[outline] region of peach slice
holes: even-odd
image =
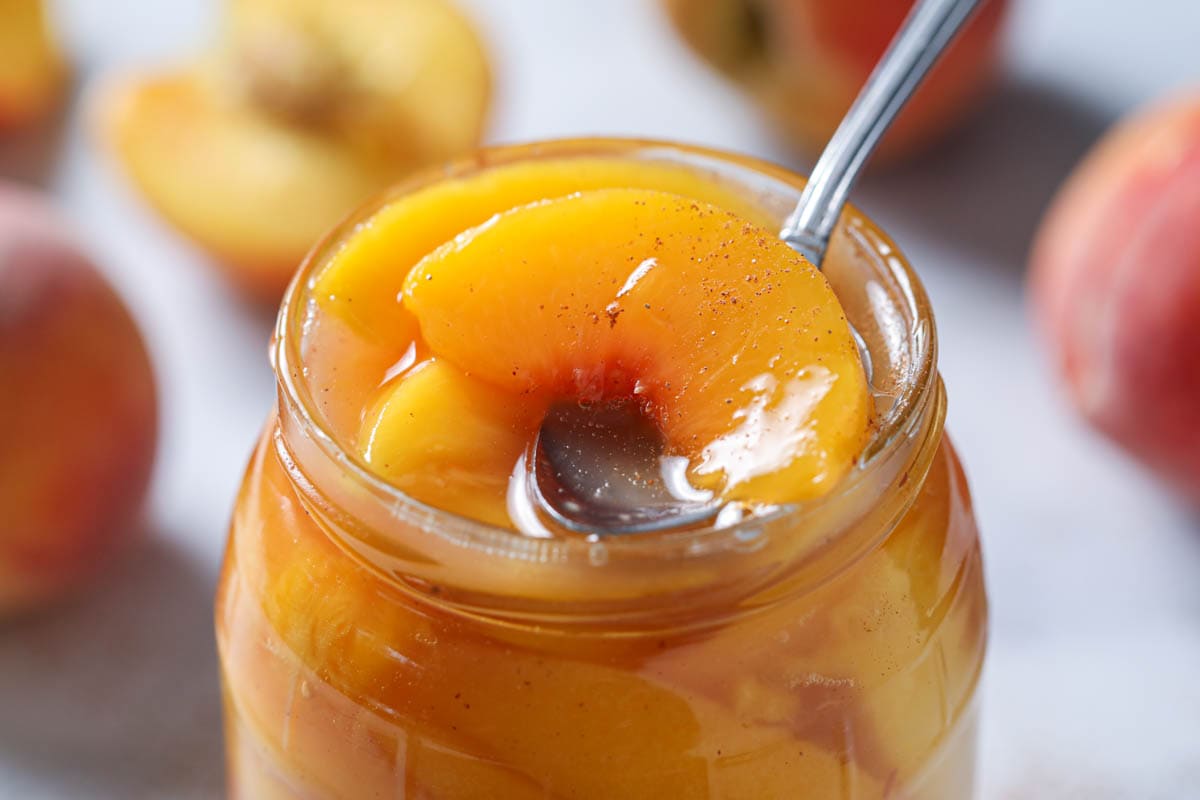
[[[44,117],[58,100],[63,85],[66,69],[61,55],[50,33],[43,0],[6,0],[0,13],[0,131],[21,126]]]
[[[432,352],[499,389],[516,394],[541,393],[587,401],[638,399],[662,430],[672,451],[689,457],[693,481],[729,499],[765,502],[795,502],[822,494],[848,471],[868,435],[868,391],[858,352],[840,305],[821,273],[769,231],[718,207],[674,195],[646,190],[606,189],[565,197],[512,210],[444,245],[417,265],[408,276],[403,296]]]
[[[462,232],[487,221],[492,215],[534,202],[598,188],[631,188],[656,189],[702,200],[739,213],[766,226],[773,222],[757,207],[714,178],[683,167],[650,161],[638,162],[626,158],[578,157],[534,161],[495,167],[481,173],[439,183],[396,199],[359,228],[317,278],[313,292],[327,309],[350,320],[370,338],[406,342],[411,330],[411,318],[396,301],[410,268],[429,253]]]
[[[215,53],[180,72],[117,82],[102,98],[103,128],[138,188],[171,223],[226,265],[235,283],[253,295],[274,303],[305,254],[336,221],[370,196],[415,169],[467,151],[479,141],[491,84],[481,45],[463,18],[444,0],[348,0],[342,3],[240,0],[232,5],[224,43]]]
[[[944,447],[935,460],[920,497],[880,550],[863,559],[842,577],[813,592],[652,659],[651,670],[663,683],[687,688],[712,698],[747,722],[785,726],[835,752],[851,753],[862,769],[876,778],[909,780],[946,737],[973,685],[985,639],[982,608],[975,607],[975,598],[982,597],[980,565],[973,524],[964,522],[959,483],[964,480],[953,451]]]
[[[373,469],[410,495],[436,507],[448,509],[498,525],[509,525],[505,499],[510,476],[545,408],[527,399],[496,389],[437,359],[426,361],[387,386],[366,417],[359,447]]]

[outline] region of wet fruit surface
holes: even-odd
[[[391,341],[397,353],[412,346],[411,365],[390,370],[354,438],[370,466],[420,500],[486,521],[505,521],[506,484],[551,402],[633,402],[664,434],[667,454],[687,459],[691,484],[727,499],[770,504],[822,495],[847,472],[869,434],[867,385],[856,346],[836,298],[821,274],[750,216],[693,196],[650,189],[606,188],[614,183],[664,186],[743,209],[751,205],[714,183],[676,169],[626,163],[604,171],[602,162],[584,161],[511,168],[400,198],[358,228],[315,282],[319,308],[351,322],[373,341]],[[461,219],[484,223],[458,229]]]

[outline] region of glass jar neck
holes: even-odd
[[[523,160],[596,156],[669,162],[710,174],[732,186],[782,220],[802,189],[802,179],[772,165],[741,157],[662,143],[619,140],[583,140],[494,149],[446,170],[408,182],[346,221],[312,252],[290,288],[279,318],[273,357],[279,381],[278,425],[274,437],[275,450],[301,501],[324,531],[366,566],[403,588],[458,613],[513,623],[601,626],[608,630],[655,625],[703,624],[818,586],[879,544],[913,502],[941,440],[945,396],[935,370],[936,338],[928,304],[918,280],[890,240],[855,209],[848,207],[832,241],[827,274],[860,338],[877,400],[874,434],[856,469],[830,495],[727,526],[615,537],[576,536],[537,540],[419,503],[371,472],[357,454],[334,436],[322,418],[304,380],[303,324],[312,279],[356,226],[394,198],[423,185]]]

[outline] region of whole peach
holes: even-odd
[[[106,554],[131,534],[150,474],[156,442],[156,393],[150,362],[139,331],[118,296],[65,234],[65,226],[44,201],[31,192],[0,183],[0,616],[29,608],[59,596],[98,568]]]
[[[1115,126],[1077,167],[1054,200],[1035,239],[1031,261],[1031,291],[1038,318],[1077,407],[1089,421],[1187,493],[1200,500],[1200,93],[1145,110]]]
[[[827,142],[913,5],[915,0],[662,0],[673,23],[692,48],[715,67],[739,84],[767,113],[799,150],[814,156]],[[932,143],[969,111],[992,77],[1007,0],[988,0],[971,20],[899,116],[880,145],[872,163],[898,159]]]

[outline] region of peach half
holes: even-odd
[[[490,95],[490,75],[481,43],[464,17],[445,0],[349,0],[337,4],[315,0],[237,0],[230,5],[222,42],[206,57],[179,71],[118,81],[101,97],[102,128],[134,183],[165,218],[224,265],[232,281],[251,295],[275,303],[303,256],[334,223],[370,196],[417,168],[448,159],[472,149],[479,142]]]

